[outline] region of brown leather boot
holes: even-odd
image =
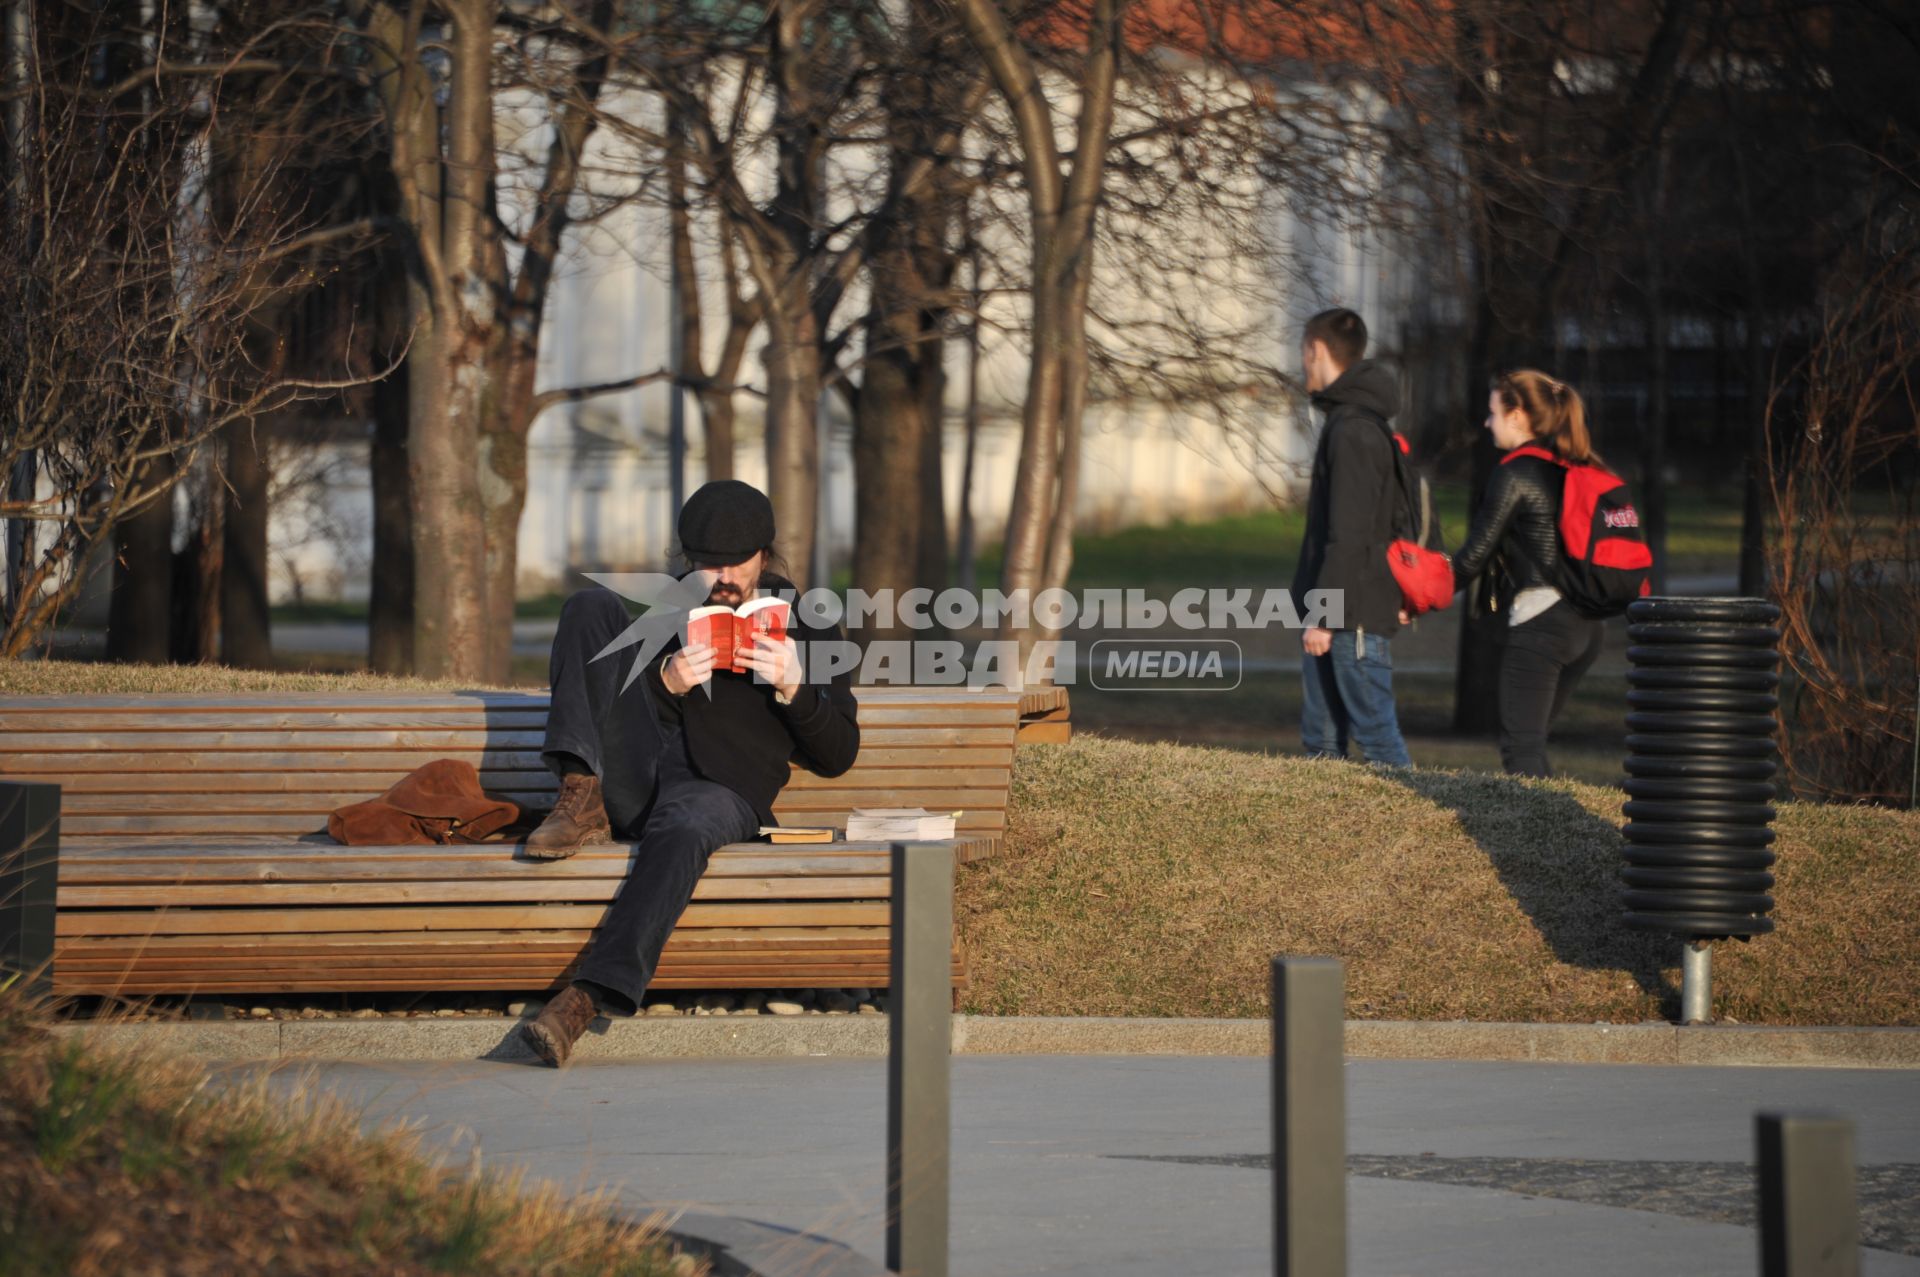
[[[546,1004],[537,1017],[525,1024],[522,1029],[523,1035],[535,1052],[547,1063],[557,1068],[567,1063],[574,1045],[598,1013],[591,998],[584,990],[570,985]]]
[[[584,845],[611,840],[610,823],[604,805],[599,777],[589,774],[568,774],[563,776],[555,806],[539,827],[528,836],[525,843],[525,853],[529,858],[550,860],[570,857]]]

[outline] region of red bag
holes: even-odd
[[[1396,531],[1406,533],[1390,541],[1386,553],[1388,566],[1401,592],[1403,608],[1411,618],[1450,606],[1456,592],[1450,556],[1423,543],[1436,540],[1430,500],[1424,479],[1420,479],[1418,497],[1402,456],[1411,450],[1408,442],[1396,432],[1389,431],[1396,477],[1402,500],[1395,519]]]
[[[1390,542],[1387,552],[1388,564],[1401,591],[1404,609],[1411,617],[1449,607],[1455,594],[1454,574],[1449,557],[1443,553],[1423,547],[1411,540],[1401,538]]]

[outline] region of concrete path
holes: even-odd
[[[1765,1108],[1833,1110],[1856,1120],[1868,1275],[1920,1274],[1920,1073],[1885,1071],[1361,1061],[1349,1063],[1351,1270],[1354,1274],[1623,1273],[1754,1274],[1758,1269],[1751,1170],[1753,1112]],[[876,1060],[681,1060],[576,1065],[563,1073],[515,1063],[316,1064],[316,1084],[367,1105],[370,1121],[410,1118],[463,1157],[477,1140],[490,1167],[515,1166],[582,1190],[610,1188],[628,1205],[662,1205],[768,1225],[763,1235],[791,1240],[756,1252],[774,1273],[851,1273],[842,1246],[876,1261],[883,1253],[884,1062]],[[953,1270],[957,1277],[1013,1277],[1036,1273],[1138,1277],[1269,1272],[1268,1067],[1259,1059],[1145,1057],[961,1057],[954,1061]]]

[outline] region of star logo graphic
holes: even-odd
[[[669,641],[682,633],[690,610],[706,603],[715,574],[698,569],[682,579],[665,573],[586,573],[587,578],[644,607],[646,611],[590,659],[598,660],[637,645],[640,649],[620,690],[626,691]],[[701,684],[710,698],[712,694],[711,684]]]

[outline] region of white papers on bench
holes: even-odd
[[[906,809],[855,809],[848,814],[846,837],[849,841],[925,841],[954,839],[958,812],[935,814],[921,808]]]

